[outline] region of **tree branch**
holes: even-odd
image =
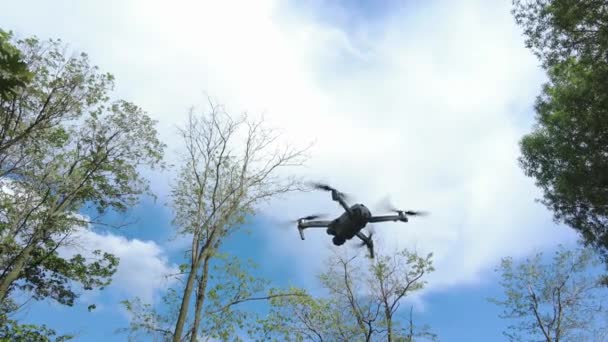
[[[278,294],[256,297],[252,297],[240,299],[236,299],[225,305],[219,309],[213,310],[208,312],[208,313],[213,314],[218,313],[224,311],[230,307],[241,303],[252,301],[269,300],[275,298],[283,297],[300,296],[305,296],[304,294],[298,293],[288,293],[284,294]]]

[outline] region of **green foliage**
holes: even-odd
[[[357,333],[357,330],[343,313],[345,312],[336,310],[338,304],[335,299],[316,298],[301,289],[292,287],[291,291],[300,292],[301,296],[276,298],[271,300],[271,310],[267,316],[259,320],[258,324],[248,331],[251,336],[255,336],[255,341],[302,341],[306,340],[313,341],[321,341],[326,339],[336,341],[354,340]]]
[[[183,338],[190,339],[195,332],[198,337],[203,336],[207,339],[226,341],[240,341],[239,334],[246,330],[253,331],[257,328],[257,314],[247,309],[247,303],[259,301],[272,301],[284,298],[293,298],[305,295],[302,291],[293,289],[282,290],[269,287],[269,281],[252,275],[257,267],[253,262],[249,261],[245,264],[238,258],[218,253],[212,269],[209,273],[208,286],[205,292],[205,301],[201,311],[202,319],[196,332],[193,331],[193,319],[189,320]],[[170,288],[163,297],[162,303],[163,311],[149,303],[144,303],[138,298],[122,301],[123,307],[131,314],[130,327],[122,328],[116,332],[128,334],[130,340],[137,341],[151,338],[158,341],[168,341],[173,339],[174,334],[173,329],[177,321],[182,299],[181,295],[183,288]]]
[[[116,272],[119,261],[114,255],[107,253],[102,254],[100,250],[94,250],[92,260],[87,260],[80,253],[68,259],[60,257],[55,253],[39,256],[42,260],[38,263],[33,263],[26,268],[21,283],[15,284],[15,288],[31,293],[33,298],[39,300],[49,298],[65,305],[72,306],[78,295],[71,286],[74,282],[79,283],[84,290],[102,289],[110,284],[112,275]],[[33,257],[36,258],[38,253],[47,253],[42,247],[33,251]],[[96,305],[91,305],[88,310],[91,311]]]
[[[32,324],[20,324],[19,322],[8,317],[7,312],[12,312],[18,309],[18,307],[11,299],[0,302],[0,341],[7,342],[11,341],[28,342],[47,342],[54,341],[58,342],[71,340],[75,337],[71,335],[65,335],[55,336],[57,335],[56,331],[50,328],[45,325],[39,326]]]
[[[142,302],[142,300],[137,297],[131,300],[125,300],[120,302],[130,315],[130,324],[128,328],[122,328],[115,331],[118,333],[127,333],[129,341],[140,341],[142,336],[153,337],[153,341],[171,341],[173,336],[171,329],[172,326],[170,317],[168,323],[167,317],[161,315],[156,312],[152,304]],[[168,295],[173,292],[170,291]]]
[[[24,293],[37,300],[52,299],[63,305],[74,305],[80,290],[102,289],[109,284],[119,262],[115,256],[99,250],[88,251],[84,254],[70,254],[76,249],[82,247],[81,234],[99,221],[109,210],[124,211],[135,204],[141,195],[150,193],[148,182],[139,175],[140,166],[154,167],[161,163],[164,146],[158,139],[154,121],[138,107],[123,100],[111,100],[109,94],[113,87],[113,75],[99,73],[97,67],[91,66],[85,53],[68,58],[60,40],[41,41],[34,37],[13,42],[33,76],[19,93],[0,99],[0,302],[8,301],[14,292]],[[100,217],[93,219],[77,214],[88,205],[97,209]]]
[[[560,246],[549,263],[543,263],[543,254],[539,253],[531,258],[517,264],[512,258],[504,258],[499,269],[502,278],[501,283],[504,290],[505,299],[491,299],[491,301],[505,308],[500,318],[515,320],[504,333],[511,341],[561,341],[599,341],[608,336],[605,306],[605,289],[601,286],[598,277],[592,273],[592,267],[597,265],[597,260],[589,249],[567,250]]]
[[[226,341],[231,340],[235,337],[238,330],[243,329],[249,317],[248,311],[239,310],[237,304],[249,300],[257,294],[264,293],[269,282],[260,278],[254,277],[252,274],[257,266],[250,261],[243,266],[238,258],[225,255],[216,255],[218,263],[214,265],[209,277],[209,287],[207,291],[205,305],[203,309],[203,320],[199,329],[201,335]]]
[[[23,61],[23,57],[20,50],[11,43],[12,32],[6,32],[0,29],[0,99],[7,99],[17,94],[18,87],[19,88],[25,87],[28,82],[32,79],[32,73],[28,71],[27,64]]]
[[[521,146],[522,153],[521,164],[527,175],[533,177],[544,192],[544,204],[553,210],[556,219],[563,221],[578,231],[586,243],[591,244],[606,253],[608,246],[608,81],[608,66],[592,68],[571,59],[552,68],[549,75],[551,82],[544,87],[542,96],[538,98],[536,106],[538,122],[535,131],[522,139]]]
[[[542,60],[545,67],[549,67],[562,62],[572,57],[576,57],[586,63],[608,63],[608,12],[605,1],[601,0],[513,0],[513,13],[517,23],[523,27],[526,38],[526,45]]]
[[[520,163],[526,174],[534,179],[543,192],[543,203],[552,210],[556,221],[565,223],[579,232],[587,245],[591,245],[604,254],[608,264],[608,81],[608,12],[605,1],[585,0],[545,0],[525,1],[515,0],[513,12],[517,21],[524,29],[527,44],[541,60],[548,72],[549,82],[545,84],[535,106],[537,122],[534,131],[522,139]]]
[[[55,330],[49,328],[45,325],[39,326],[31,324],[20,324],[13,320],[6,320],[0,327],[0,341],[13,342],[52,342],[50,341],[61,342],[71,340],[75,337],[68,335],[64,335],[56,336],[57,334]]]
[[[290,341],[367,341],[381,339],[393,341],[436,340],[436,336],[430,331],[429,326],[415,327],[411,315],[405,320],[403,310],[399,310],[403,300],[414,292],[423,289],[425,282],[422,277],[434,270],[431,261],[432,255],[421,257],[404,249],[392,256],[380,255],[367,265],[356,264],[356,257],[348,259],[338,255],[330,262],[327,270],[318,276],[321,284],[328,293],[328,297],[314,297],[303,290],[292,289],[291,292],[300,292],[300,296],[274,298],[268,315],[258,321],[258,325],[248,332],[257,340]]]

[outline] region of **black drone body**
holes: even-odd
[[[373,216],[368,208],[362,204],[356,204],[349,206],[346,202],[343,194],[328,185],[318,184],[314,184],[315,188],[331,192],[333,200],[337,202],[344,208],[345,212],[333,220],[315,220],[319,216],[310,216],[301,218],[297,220],[299,232],[302,240],[304,240],[303,230],[309,228],[326,228],[327,234],[333,236],[332,242],[337,246],[343,245],[348,240],[352,239],[356,236],[362,240],[362,245],[367,246],[370,253],[370,258],[374,257],[372,234],[365,235],[362,231],[368,223],[393,221],[408,222],[407,215],[419,215],[423,214],[422,212],[395,210],[397,209],[391,209],[398,214],[394,215]]]

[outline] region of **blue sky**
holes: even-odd
[[[422,252],[434,251],[436,271],[430,277],[418,316],[438,333],[442,341],[500,341],[505,323],[497,318],[498,309],[484,299],[499,292],[493,270],[503,256],[523,257],[538,250],[550,250],[560,243],[573,243],[576,237],[569,229],[555,226],[548,211],[533,200],[541,194],[517,166],[518,141],[532,126],[532,104],[545,77],[538,62],[526,48],[509,12],[511,3],[477,0],[418,2],[414,1],[255,1],[183,1],[176,3],[143,0],[74,2],[22,0],[2,3],[0,13],[1,25],[22,37],[61,38],[75,51],[86,51],[94,63],[117,77],[115,95],[137,103],[158,121],[161,138],[168,143],[167,160],[176,163],[181,147],[174,126],[184,122],[189,106],[205,104],[207,93],[236,114],[247,110],[253,116],[263,113],[268,123],[282,130],[287,141],[302,146],[315,141],[307,167],[293,172],[306,177],[327,181],[371,206],[388,195],[397,206],[431,211],[432,216],[403,225],[387,224],[378,230],[379,243],[389,248],[414,248]],[[107,334],[128,322],[116,303],[128,296],[141,295],[154,302],[168,285],[162,276],[175,270],[184,244],[171,239],[170,212],[165,206],[172,172],[161,173],[147,173],[160,202],[145,201],[129,214],[140,221],[124,229],[84,234],[94,245],[108,249],[121,257],[121,267],[112,286],[101,294],[85,296],[78,308],[69,309],[43,303],[31,306],[26,316],[34,322],[45,322],[61,331],[83,329],[82,341],[125,339]],[[302,242],[295,232],[276,229],[276,223],[315,212],[340,213],[327,194],[308,193],[288,196],[262,207],[249,236],[235,236],[225,248],[251,257],[261,265],[260,271],[277,282],[288,279],[305,288],[315,288],[314,275],[322,269],[322,261],[331,254],[325,234],[311,234]],[[86,312],[87,302],[100,303],[94,313]]]
[[[488,302],[486,298],[501,296],[501,289],[496,285],[497,275],[488,271],[480,284],[458,286],[428,294],[424,299],[424,308],[415,310],[416,324],[429,324],[433,332],[439,335],[441,341],[497,341],[504,340],[501,332],[507,325],[505,321],[498,319],[499,308]],[[118,301],[129,297],[123,290],[111,288],[92,299],[82,300],[71,309],[47,302],[37,303],[28,306],[20,315],[33,323],[46,324],[61,332],[77,334],[79,341],[124,341],[126,335],[113,333],[116,329],[128,326],[128,318],[118,307]],[[255,272],[260,276],[272,280],[275,286],[297,285],[298,272],[288,260],[276,259],[269,260],[265,251],[273,246],[256,234],[256,230],[267,229],[266,223],[255,220],[248,228],[252,233],[243,231],[231,238],[223,250],[243,258],[251,258],[259,267]],[[145,240],[164,241],[168,236],[170,217],[159,206],[152,203],[145,203],[134,210],[132,215],[142,219],[128,229],[138,233],[136,238]],[[182,255],[177,249],[167,255],[169,263],[179,263]],[[92,312],[87,312],[87,305],[94,303],[100,308]],[[307,248],[304,246],[293,246],[299,249]]]

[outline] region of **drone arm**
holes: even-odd
[[[300,222],[298,225],[298,229],[301,239],[304,240],[304,235],[303,230],[309,228],[324,228],[329,226],[332,221],[310,221],[306,222]]]
[[[345,201],[343,197],[338,191],[334,190],[332,190],[332,200],[336,201],[344,208],[346,212],[350,215],[352,214],[349,206]]]
[[[332,221],[326,221],[316,220],[318,221],[313,221],[303,222],[298,225],[298,228],[302,229],[311,228],[319,228],[328,227],[329,225]]]
[[[368,222],[372,223],[377,222],[387,222],[391,221],[398,222],[396,221],[408,222],[407,216],[403,215],[385,215],[383,216],[373,216],[368,219]]]
[[[360,238],[360,239],[366,243],[369,243],[370,239],[366,235],[361,232],[357,232],[356,236]]]

